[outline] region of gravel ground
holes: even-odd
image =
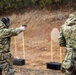
[[[44,70],[33,69],[25,68],[15,67],[16,71],[16,75],[63,75],[60,71],[48,69]]]

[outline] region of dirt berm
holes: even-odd
[[[25,44],[25,57],[26,65],[22,66],[15,66],[14,65],[16,72],[17,70],[16,75],[62,75],[60,71],[54,71],[46,68],[46,63],[51,61],[51,55],[50,48],[51,44],[50,41],[51,43],[50,37],[51,39],[50,34],[53,28],[58,28],[60,30],[61,25],[64,23],[67,18],[67,16],[72,12],[68,10],[64,11],[65,10],[53,10],[55,11],[48,10],[44,8],[45,9],[39,10],[25,10],[27,11],[22,14],[13,14],[9,16],[8,16],[11,20],[11,25],[12,23],[11,27],[19,27],[20,25],[27,24],[27,27],[25,31],[24,30]],[[22,33],[18,35],[17,38],[17,51],[18,51],[17,53],[19,58],[23,58],[23,54],[22,50],[23,52],[22,45]],[[54,57],[54,61],[59,62],[59,48],[58,43],[53,43],[54,45],[53,44],[54,51],[53,53]],[[15,55],[15,51],[14,38],[12,38],[11,47],[11,51],[14,56],[15,57],[16,57]],[[62,53],[64,57],[65,51],[66,50],[62,50]]]

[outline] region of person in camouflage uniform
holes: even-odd
[[[10,19],[6,17],[4,17],[1,19],[1,21],[0,21],[0,75],[2,75],[2,70],[4,70],[4,71],[6,75],[15,75],[15,72],[13,68],[13,57],[12,54],[10,53],[10,37],[18,35],[19,33],[22,32],[23,30],[25,30],[25,27],[22,26],[18,28],[9,28],[10,25]],[[8,29],[9,28],[9,29]]]
[[[60,32],[58,39],[59,41],[59,45],[63,47],[66,47],[66,53],[63,61],[61,67],[61,71],[65,73],[65,75],[76,75],[76,13],[72,13],[74,14],[70,14],[68,18],[62,26]]]

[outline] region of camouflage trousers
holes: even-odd
[[[76,75],[76,59],[75,61],[76,54],[76,50],[74,50],[71,48],[67,48],[65,57],[62,63],[61,70],[61,71],[65,73],[65,75]]]
[[[3,54],[0,54],[1,58],[0,59],[0,75],[2,75],[2,69],[6,75],[15,75],[15,72],[12,65],[13,65],[13,55],[12,57],[11,53],[7,53]]]

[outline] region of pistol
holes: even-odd
[[[23,25],[21,26],[27,27],[27,25]]]

